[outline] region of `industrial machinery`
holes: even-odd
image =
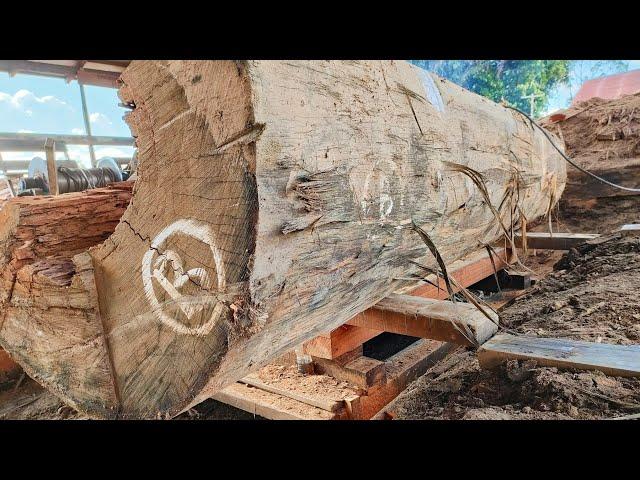
[[[96,168],[78,168],[76,161],[57,161],[57,171],[58,193],[76,192],[103,187],[110,183],[121,182],[128,179],[129,172],[121,170],[116,161],[110,157],[104,157],[97,161]],[[46,195],[50,193],[49,181],[46,160],[40,157],[34,157],[29,164],[28,176],[19,180],[18,187],[18,196]]]

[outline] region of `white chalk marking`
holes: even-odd
[[[226,278],[221,254],[215,243],[213,233],[208,225],[189,219],[181,219],[164,228],[155,238],[142,260],[142,278],[145,294],[158,320],[178,333],[199,336],[205,336],[212,330],[223,307],[214,296],[196,296],[184,295],[179,291],[189,280],[196,281],[204,289],[208,289],[211,285],[211,280],[209,274],[205,269],[198,267],[184,272],[183,263],[178,253],[172,250],[162,250],[164,245],[169,237],[175,234],[183,234],[203,243],[210,247],[216,268],[217,290],[223,292],[226,286]],[[180,308],[188,320],[208,305],[216,304],[209,320],[199,327],[189,327],[166,313],[163,309],[155,294],[153,282],[154,278]],[[164,273],[167,267],[171,268],[174,272],[174,279],[173,283],[166,278]],[[156,261],[151,264],[156,254]]]

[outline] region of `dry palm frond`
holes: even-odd
[[[521,267],[528,271],[532,271],[523,264],[518,257],[513,234],[513,220],[512,218],[511,230],[507,228],[500,213],[491,202],[490,196],[483,176],[481,173],[465,165],[455,163],[451,162],[443,161],[444,164],[448,166],[451,171],[461,173],[469,177],[479,190],[487,206],[489,207],[511,247],[514,257],[515,262]],[[508,193],[513,191],[512,187],[507,186],[507,191],[500,205],[505,205],[507,195],[512,197],[513,193]]]
[[[453,286],[463,295],[468,302],[472,304],[478,309],[491,321],[499,325],[494,319],[481,305],[482,302],[486,307],[495,312],[495,310],[474,295],[461,285],[452,277],[447,272],[446,265],[434,243],[426,232],[412,221],[412,228],[416,231],[432,253],[440,269],[434,269],[426,266],[414,261],[409,262],[430,273],[435,274],[438,279],[441,273],[448,291],[450,301],[455,302],[455,292]],[[469,327],[465,324],[460,324],[454,321],[453,325],[472,345],[479,346]]]

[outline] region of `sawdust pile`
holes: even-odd
[[[502,364],[496,371],[481,370],[474,352],[461,349],[440,362],[408,388],[389,408],[400,419],[598,419],[619,417],[640,412],[640,378],[611,377],[597,371],[559,371],[555,368],[537,367],[535,362],[511,361]],[[503,312],[502,321],[507,328],[522,334],[565,338],[615,344],[638,344],[640,340],[640,308],[637,297],[640,286],[640,238],[612,235],[582,245],[564,255],[555,266],[555,272],[540,282],[526,295],[520,298]]]
[[[563,110],[543,119],[539,123],[548,130],[558,134],[565,143],[566,153],[580,165],[586,168],[602,169],[609,166],[618,165],[622,160],[640,157],[640,94],[633,94],[614,100],[607,100],[595,98],[580,103],[566,110]],[[553,122],[559,117],[564,119]]]

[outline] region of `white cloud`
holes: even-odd
[[[104,157],[131,157],[132,153],[130,152],[131,148],[124,150],[126,149],[115,147],[95,147],[95,154],[97,159]]]
[[[28,105],[39,104],[50,104],[72,108],[65,102],[52,95],[48,95],[39,97],[29,90],[23,89],[19,89],[15,94],[11,95],[5,92],[0,92],[0,103],[6,103],[19,110],[24,110],[28,114],[33,112],[29,109],[25,109]]]
[[[101,123],[105,124],[112,125],[112,123],[110,119],[105,115],[101,113],[97,112],[94,112],[89,115],[89,119],[91,123]]]
[[[33,130],[21,129],[17,132],[20,133],[36,133]]]
[[[71,131],[72,134],[79,135],[84,135],[85,131],[83,128],[72,128]]]

